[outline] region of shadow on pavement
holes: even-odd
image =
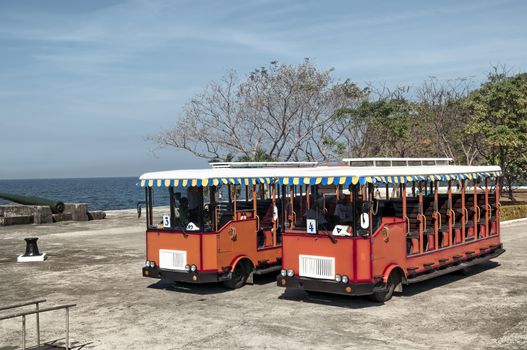
[[[190,283],[176,282],[165,280],[160,280],[155,283],[148,286],[147,288],[167,290],[168,291],[178,292],[192,294],[204,295],[215,294],[219,294],[231,291],[218,283],[194,284]]]
[[[220,283],[213,283],[197,284],[180,282],[176,282],[165,280],[159,280],[159,281],[148,286],[147,288],[157,289],[194,294],[204,295],[211,294],[218,294],[231,291],[230,289],[226,288]],[[253,278],[254,285],[263,285],[271,283],[276,283],[276,272],[263,275],[255,275]]]
[[[66,349],[64,341],[64,338],[59,338],[54,340],[44,342],[39,346],[35,345],[31,346],[26,345],[26,350],[64,350]],[[77,350],[82,349],[87,346],[92,344],[94,342],[80,343],[73,340],[70,344],[69,349],[73,349]],[[16,346],[14,347],[0,347],[0,350],[20,349],[20,347]]]
[[[501,265],[496,262],[492,261],[488,261],[471,267],[468,275],[464,275],[461,271],[453,272],[449,274],[441,276],[425,281],[413,284],[403,286],[403,293],[399,293],[398,296],[407,297],[411,296],[439,287],[458,281],[462,280],[494,268],[495,268]]]
[[[315,292],[308,292],[298,289],[286,289],[279,299],[308,303],[347,308],[355,309],[375,307],[383,305],[372,301],[366,296],[356,296],[354,297],[342,295],[330,294]]]
[[[266,273],[268,274],[260,275],[255,275],[254,274],[253,281],[255,285],[263,285],[271,283],[276,283],[277,275],[279,274],[275,273]]]

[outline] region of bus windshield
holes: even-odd
[[[174,187],[145,187],[147,210],[147,228],[151,229],[184,232],[190,231],[199,232],[208,232],[217,231],[229,222],[235,220],[257,218],[261,227],[272,227],[275,211],[272,206],[271,191],[271,186],[240,186],[228,184],[214,186]]]
[[[186,189],[170,187],[166,188],[161,187],[156,189],[150,187],[146,189],[147,217],[147,228],[154,229],[178,231],[207,231],[211,230],[210,216],[206,211],[209,207],[209,201],[203,193],[203,188],[190,187]]]

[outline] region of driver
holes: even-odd
[[[199,214],[199,208],[201,204],[201,195],[197,187],[190,187],[187,191],[188,200],[189,220],[198,220]]]
[[[181,204],[181,199],[182,197],[181,192],[176,192],[174,195],[174,203],[176,208],[179,208]]]
[[[189,212],[188,199],[185,197],[181,197],[179,211],[179,219],[181,226],[185,227],[188,224],[189,220]]]

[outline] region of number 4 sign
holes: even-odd
[[[314,219],[307,219],[307,232],[312,234],[316,234],[317,232],[317,221]]]

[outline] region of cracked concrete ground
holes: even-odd
[[[47,304],[77,303],[77,307],[71,310],[71,338],[75,346],[84,345],[84,349],[190,349],[197,348],[220,349],[256,348],[310,349],[351,348],[374,349],[527,349],[527,223],[517,223],[502,227],[502,241],[507,252],[493,261],[477,267],[471,276],[448,275],[407,287],[385,305],[374,304],[367,299],[327,295],[311,297],[299,290],[286,290],[276,287],[274,275],[255,278],[255,285],[229,292],[218,285],[180,285],[141,277],[141,270],[144,260],[144,220],[137,218],[134,211],[109,212],[107,220],[7,227],[0,228],[0,306],[39,298],[48,299]],[[47,341],[64,338],[64,310],[41,315],[42,338]],[[21,344],[21,319],[0,321],[0,350],[17,349]],[[16,258],[25,248],[23,237],[38,235],[40,250],[48,253],[49,259],[43,263],[16,263]],[[28,345],[36,342],[34,317],[28,317]]]

